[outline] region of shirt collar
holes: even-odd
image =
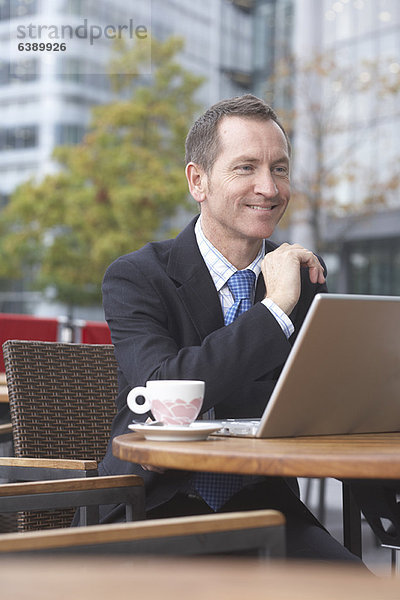
[[[201,226],[201,215],[195,224],[195,230],[196,240],[201,254],[210,273],[218,293],[229,279],[237,270],[212,244],[205,236]],[[264,239],[260,250],[254,261],[246,268],[251,270],[255,273],[256,281],[261,271],[261,262],[265,255],[265,241]]]

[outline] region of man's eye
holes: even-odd
[[[278,166],[274,167],[273,171],[279,175],[287,175],[288,173],[288,168],[284,166]]]
[[[241,165],[237,167],[236,170],[243,172],[250,172],[254,169],[253,168],[251,165]]]

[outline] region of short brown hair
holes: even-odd
[[[213,105],[202,115],[197,119],[191,128],[187,136],[185,147],[186,152],[185,159],[187,165],[190,161],[202,167],[206,173],[210,173],[215,161],[218,156],[220,149],[218,130],[219,123],[224,117],[235,116],[260,120],[271,120],[275,121],[282,131],[288,144],[289,155],[290,153],[290,142],[285,130],[273,109],[264,101],[251,94],[244,95],[223,100]]]

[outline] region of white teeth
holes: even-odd
[[[265,207],[249,205],[249,207],[255,210],[270,211],[274,208],[272,207]]]

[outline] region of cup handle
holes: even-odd
[[[148,389],[143,386],[139,386],[134,388],[128,393],[127,400],[127,404],[131,411],[138,414],[142,414],[148,412],[150,409],[150,402],[147,397]],[[145,398],[145,402],[143,404],[139,404],[136,400],[138,396],[142,396]]]

